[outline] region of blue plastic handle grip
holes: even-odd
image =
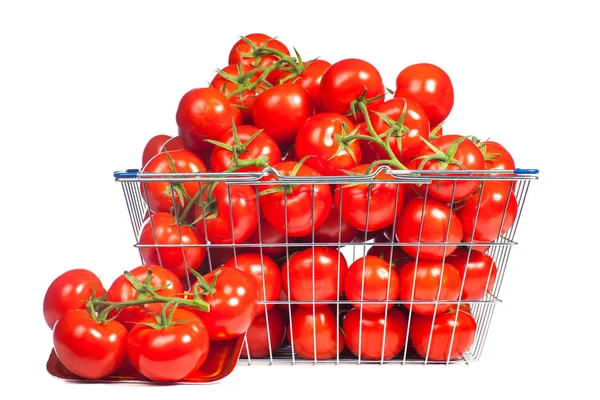
[[[137,169],[126,169],[128,170],[114,172],[114,178],[116,179],[129,178],[134,178],[138,176],[139,170]]]
[[[539,170],[537,169],[529,169],[515,168],[514,171],[515,174],[534,174],[534,175],[539,173]]]

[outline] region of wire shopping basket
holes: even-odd
[[[262,260],[273,259],[281,269],[283,296],[268,299],[264,276],[259,285],[262,325],[246,337],[239,363],[265,362],[272,364],[324,363],[431,364],[468,363],[480,358],[500,291],[512,247],[516,245],[515,235],[531,181],[537,179],[537,170],[518,169],[509,171],[399,171],[381,167],[371,174],[356,176],[286,176],[271,168],[255,173],[187,173],[155,174],[130,170],[115,172],[114,177],[122,186],[138,250],[144,262],[164,264],[165,251],[180,254],[184,265],[204,273],[218,267],[233,256],[234,264],[242,254],[254,253]],[[180,239],[166,243],[158,240],[149,205],[148,188],[158,183],[169,189],[174,214],[183,211],[185,206],[177,197],[179,185],[196,186],[199,193],[212,184],[224,185],[231,241],[195,242],[181,239],[182,229],[190,229],[176,218],[172,220]],[[283,228],[274,229],[274,216],[281,210],[260,206],[255,207],[257,226],[252,238],[238,243],[235,239],[236,218],[243,218],[233,208],[232,192],[237,187],[249,188],[259,203],[267,188],[280,187],[283,200]],[[319,266],[325,250],[332,252],[336,275],[329,280],[335,285],[334,295],[322,296]],[[329,225],[325,234],[314,224],[323,207],[317,193],[322,186],[330,189],[337,212],[327,217]],[[301,186],[308,195],[309,210],[304,210],[304,223],[290,225],[296,213],[291,195]],[[303,271],[310,284],[301,288],[306,296],[294,295],[293,288],[299,275],[292,274],[292,264],[300,258],[299,253],[308,259]],[[381,207],[393,208],[393,221],[382,229],[371,229],[378,218],[375,202]],[[384,276],[387,287],[375,298],[369,295],[370,281],[374,275]],[[477,186],[474,193],[456,202],[457,195],[466,181]],[[351,227],[353,234],[347,235],[346,218],[364,218],[363,230]],[[193,204],[204,213],[205,208],[215,207],[199,195]],[[198,231],[207,232],[206,218],[189,221]],[[359,278],[351,294],[347,277],[353,268]],[[205,248],[206,254],[201,261],[190,255],[189,249]],[[355,188],[362,189],[362,197],[345,196],[339,193]],[[442,200],[430,193],[445,187],[450,198]],[[378,257],[385,264],[371,270],[371,257]],[[381,202],[380,190],[384,185],[391,197]],[[143,229],[151,233],[153,240],[141,240]],[[409,208],[414,209],[412,220],[401,213]],[[310,327],[300,326],[301,321],[310,321]],[[444,226],[433,234],[435,224]],[[193,276],[185,274],[188,286]],[[257,348],[252,341],[262,342]]]

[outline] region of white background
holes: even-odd
[[[600,35],[596,14],[585,2],[478,2],[306,1],[142,2],[54,2],[19,1],[0,5],[0,161],[2,170],[0,236],[1,323],[0,362],[3,398],[14,388],[23,393],[60,393],[61,398],[95,399],[116,396],[230,398],[429,398],[507,398],[518,394],[539,397],[556,394],[578,398],[597,396],[598,358],[599,207],[597,179],[600,91],[597,39]],[[69,384],[49,376],[44,367],[52,346],[51,334],[42,317],[42,298],[50,281],[65,270],[81,266],[98,272],[107,287],[120,272],[139,264],[121,188],[112,178],[113,170],[138,167],[144,142],[156,133],[176,134],[175,111],[180,97],[191,88],[207,85],[216,68],[226,66],[229,49],[239,36],[257,31],[277,36],[286,44],[297,47],[307,59],[316,55],[333,62],[350,56],[370,60],[381,72],[387,85],[393,87],[396,74],[408,64],[427,61],[440,65],[451,75],[455,89],[455,106],[444,131],[496,138],[511,150],[520,167],[541,169],[540,182],[533,183],[502,289],[503,304],[497,307],[481,361],[467,366],[239,367],[223,382],[207,387]]]

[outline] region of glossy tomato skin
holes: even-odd
[[[286,323],[281,313],[275,307],[266,313],[256,316],[246,334],[246,339],[248,346],[251,359],[269,357],[269,355],[276,352],[281,346],[285,338],[286,328]],[[241,357],[248,357],[248,352],[246,346],[242,346]]]
[[[288,329],[286,336],[296,354],[301,357],[307,359],[315,359],[319,360],[335,358],[345,347],[345,342],[344,337],[341,332],[337,327],[336,317],[329,306],[322,306],[318,307],[299,307],[292,313],[291,322],[291,329]],[[315,346],[315,332],[316,334],[316,349]]]
[[[117,321],[111,321],[100,324],[90,317],[87,310],[71,310],[64,314],[56,323],[53,330],[53,337],[54,349],[58,358],[65,367],[78,376],[88,379],[99,379],[112,374],[121,366],[125,358],[126,350],[127,329]]]
[[[432,64],[424,63],[409,66],[400,72],[396,79],[396,90],[394,96],[408,98],[419,104],[425,111],[432,126],[436,126],[447,118],[453,106],[454,100],[454,93],[451,81],[447,73],[440,68]]]
[[[437,300],[452,301],[458,300],[460,292],[461,279],[459,273],[451,264],[438,261],[419,260],[406,263],[399,271],[400,289],[399,299],[405,301],[419,300],[424,301],[433,301]],[[432,303],[427,304],[415,303],[411,307],[414,313],[429,315],[438,314],[445,312],[453,306],[451,303],[438,303],[436,309],[436,305]],[[410,310],[411,304],[403,304]],[[439,298],[437,297],[439,289]]]
[[[166,288],[156,291],[157,294],[170,297],[173,297],[184,292],[183,285],[177,276],[172,272],[166,269],[156,265],[144,265],[129,271],[131,275],[143,284],[147,278],[148,273],[151,271],[151,283],[152,287],[167,286]],[[129,331],[139,322],[148,316],[150,312],[160,313],[163,304],[159,303],[155,303],[143,306],[131,306],[123,308],[117,313],[113,313],[117,321],[121,322]],[[107,301],[116,302],[121,302],[134,300],[139,297],[139,293],[128,280],[124,275],[120,275],[112,284],[108,291]]]
[[[371,115],[371,119],[375,132],[381,136],[385,134],[390,128],[390,125],[377,115],[374,111],[383,114],[395,121],[399,119],[406,105],[406,113],[404,117],[403,125],[409,130],[405,133],[397,133],[402,137],[391,136],[390,141],[390,147],[400,162],[405,162],[410,160],[417,155],[423,146],[423,142],[421,138],[428,139],[430,127],[428,118],[422,107],[413,100],[397,97],[383,103],[374,109]],[[388,155],[382,147],[375,145],[373,146],[379,154],[380,158],[388,158]]]
[[[210,312],[191,311],[197,314],[203,321],[208,329],[210,340],[225,340],[237,337],[245,333],[252,323],[258,298],[258,290],[254,280],[238,269],[227,267],[219,267],[203,277],[210,284],[219,270],[214,294],[204,296],[204,300],[210,305]]]
[[[286,194],[282,191],[260,196],[260,209],[262,215],[272,227],[282,234],[292,237],[301,237],[312,233],[312,225],[316,230],[325,223],[330,212],[332,201],[331,188],[326,184],[317,184],[313,185],[303,184],[291,185],[291,193]],[[298,162],[284,161],[273,167],[283,175],[289,176]],[[301,165],[297,172],[296,176],[321,176],[318,172],[305,165]],[[277,187],[282,185],[262,185],[262,191]],[[269,175],[262,180],[277,182],[277,177]]]
[[[457,212],[458,217],[463,225],[464,231],[464,242],[470,242],[472,238],[475,241],[494,241],[497,237],[506,233],[514,223],[518,208],[517,201],[512,189],[515,186],[509,181],[485,181],[476,194],[465,201]],[[479,204],[479,213],[477,213],[477,208]]]
[[[354,241],[359,234],[359,231],[342,218],[340,216],[339,212],[333,204],[326,222],[314,231],[314,243],[349,243]],[[313,236],[312,233],[302,238],[305,243],[313,243]]]
[[[336,250],[322,247],[314,247],[314,259],[313,255],[313,248],[306,249],[292,255],[289,261],[283,265],[281,276],[283,289],[291,301],[313,301],[313,291],[315,301],[330,301],[338,299],[342,293],[344,281],[347,272],[348,266],[344,256]],[[312,304],[301,304],[301,306],[312,307]],[[313,285],[313,272],[314,274],[314,288]]]
[[[409,336],[414,349],[421,357],[436,361],[453,360],[461,358],[469,349],[473,344],[477,327],[476,321],[471,314],[466,308],[461,307],[457,319],[456,312],[457,314],[456,306],[452,306],[454,307],[442,314],[437,314],[436,317],[414,314],[411,321]],[[455,330],[453,341],[452,336],[453,330]],[[426,353],[429,344],[429,354]],[[450,348],[450,343],[452,339],[452,348]]]
[[[197,173],[207,172],[207,168],[201,159],[193,153],[186,150],[176,150],[167,152],[160,153],[151,159],[142,170],[143,173],[157,173],[170,174],[174,172],[182,173]],[[140,186],[143,199],[147,202],[149,208],[154,212],[170,212],[174,205],[174,199],[179,215],[189,201],[184,196],[183,201],[176,190],[170,193],[174,185],[167,181],[163,182],[156,181],[154,182],[141,182]],[[188,196],[193,197],[200,189],[200,185],[196,182],[182,182],[181,184]],[[175,171],[174,171],[168,158],[174,163]]]
[[[210,345],[207,327],[194,313],[181,309],[176,309],[173,314],[172,321],[176,324],[160,329],[156,329],[145,324],[156,324],[156,317],[150,317],[143,320],[141,324],[136,325],[130,332],[127,339],[127,355],[133,366],[138,372],[153,381],[164,382],[174,382],[179,381],[196,371],[205,361],[208,355]]]
[[[45,295],[43,305],[43,312],[46,323],[52,329],[57,320],[68,311],[80,309],[84,309],[94,290],[96,298],[106,293],[106,291],[99,279],[93,272],[85,269],[73,269],[62,274],[53,281],[48,288]]]
[[[468,250],[464,249],[459,249],[446,259],[446,260],[456,268],[460,275],[461,281],[465,280],[460,299],[465,300],[481,300],[487,292],[491,292],[496,280],[497,274],[497,267],[491,256],[475,250],[471,250],[470,255]]]
[[[360,302],[361,300],[392,301],[397,300],[399,295],[400,284],[396,270],[387,262],[380,258],[367,255],[366,257],[357,259],[349,268],[344,281],[344,292],[348,300]],[[362,308],[364,313],[377,314],[382,313],[387,309],[391,308],[393,304],[366,304],[354,303],[354,307],[358,309]]]
[[[505,147],[495,142],[490,141],[486,141],[482,150],[484,154],[485,162],[485,168],[491,170],[495,169],[504,170],[514,170],[516,167],[515,162],[512,156]]]
[[[385,361],[394,358],[401,352],[405,345],[408,328],[408,323],[407,318],[403,312],[396,308],[392,308],[387,312],[387,321],[385,313],[375,314],[363,313],[361,322],[360,310],[355,308],[349,311],[344,317],[342,324],[342,328],[345,334],[346,346],[355,356],[359,357],[359,342],[360,344],[360,355],[361,359],[374,360],[382,360],[382,354]],[[385,327],[385,346],[384,343],[384,325]],[[362,328],[362,334],[359,333]]]
[[[213,88],[199,88],[197,89],[192,89],[183,96],[179,104],[176,114],[176,120],[179,130],[179,134],[182,138],[185,144],[199,154],[207,152],[209,153],[213,146],[204,140],[211,139],[215,140],[232,127],[232,120],[237,126],[242,124],[241,112],[232,105],[224,94]]]
[[[142,157],[142,168],[146,165],[148,161],[156,155],[161,152],[163,145],[172,137],[168,135],[160,134],[153,137],[149,140],[145,146]]]
[[[305,63],[305,68],[301,74],[289,81],[298,84],[304,88],[310,95],[317,111],[319,111],[320,86],[322,78],[325,72],[331,65],[329,62],[319,59],[315,59]],[[291,73],[283,71],[282,76],[282,81]]]
[[[165,142],[164,143],[160,151],[160,153],[167,151],[170,152],[177,150],[186,150],[192,152],[194,151],[184,143],[182,137],[180,136],[176,136],[169,139]],[[201,158],[203,162],[205,160]]]
[[[345,174],[340,170],[347,170],[355,167],[361,163],[361,148],[357,139],[347,144],[349,148],[340,148],[340,144],[335,137],[343,132],[348,133],[353,131],[354,127],[353,123],[343,115],[332,113],[321,113],[308,118],[300,128],[296,136],[295,149],[296,157],[300,159],[308,156],[312,156],[306,160],[306,164],[316,170],[322,175],[341,175]]]
[[[241,243],[248,239],[257,228],[258,224],[258,217],[255,188],[245,185],[228,185],[224,182],[219,182],[212,191],[212,196],[216,202],[216,210],[207,210],[206,195],[203,204],[194,206],[194,214],[196,219],[200,219],[196,224],[196,228],[200,234],[212,243],[225,244]]]
[[[441,260],[453,253],[458,245],[449,245],[444,243],[453,242],[461,242],[463,235],[463,228],[461,222],[454,212],[445,204],[430,198],[423,198],[417,197],[409,201],[404,207],[396,223],[396,238],[399,243],[440,243],[440,246],[423,246],[401,245],[402,250],[412,257],[427,260]]]
[[[424,190],[428,190],[428,195],[435,199],[446,202],[462,200],[473,194],[482,181],[475,180],[446,180],[439,181],[433,180],[430,185],[417,186],[417,190],[424,194]],[[454,158],[467,170],[480,170],[485,169],[485,165],[483,155],[476,144],[469,139],[465,139],[459,146]],[[462,138],[460,135],[446,135],[434,140],[430,143],[435,146],[440,150],[445,153],[454,142]],[[422,166],[418,165],[419,169],[436,171],[444,168],[439,161],[430,160]],[[419,156],[428,156],[434,154],[433,150],[425,146],[419,153]],[[449,170],[462,170],[461,166],[454,164],[450,164],[444,169]]]
[[[367,109],[371,109],[383,103],[385,91],[381,76],[376,68],[368,62],[358,59],[344,59],[330,66],[325,72],[321,80],[320,93],[320,105],[324,111],[345,115],[351,114],[351,103],[361,97],[364,92],[366,100],[381,96],[378,100],[371,102],[367,105]],[[350,118],[356,122],[360,122],[364,121],[364,117],[360,111],[356,110],[356,117],[350,115]]]
[[[236,268],[242,271],[254,280],[258,293],[258,301],[277,301],[281,291],[281,273],[278,266],[272,259],[265,255],[261,255],[257,253],[247,253],[245,254],[239,254],[226,262],[223,266],[226,267]],[[256,304],[255,311],[255,315],[259,315],[265,313],[265,305],[263,304]],[[271,309],[274,304],[268,304],[266,308]]]
[[[260,61],[253,57],[246,57],[241,54],[252,52],[252,50],[249,44],[241,39],[232,46],[229,56],[229,64],[235,64],[239,63],[253,67],[267,67],[273,65],[279,58],[273,55],[268,55],[260,57]],[[277,50],[287,55],[290,54],[288,49],[282,42],[267,35],[259,33],[253,33],[245,36],[245,37],[258,47],[263,46],[266,42],[266,47]],[[281,71],[277,70],[270,73],[267,78],[270,83],[275,84],[281,77]]]
[[[281,153],[277,144],[266,132],[262,131],[248,144],[243,153],[238,155],[239,159],[244,160],[256,160],[262,157],[266,157],[268,165],[274,165],[281,161]],[[231,151],[215,145],[211,154],[210,164],[212,172],[223,172],[232,166],[233,155]],[[243,145],[260,129],[249,125],[244,125],[237,127],[238,137]],[[231,129],[217,140],[228,145],[233,146],[235,142],[232,130]],[[251,172],[262,171],[262,167],[244,167],[237,169],[237,172]]]
[[[253,111],[253,119],[256,126],[265,130],[282,148],[290,145],[294,143],[295,136],[297,131],[302,125],[313,113],[313,108],[312,99],[306,90],[299,85],[294,83],[286,83],[281,85],[275,86],[261,93],[255,100]]]
[[[205,244],[205,241],[194,228],[184,225],[178,225],[171,215],[167,213],[157,213],[152,215],[150,219],[146,220],[142,228],[139,241],[140,244],[163,245],[198,244]],[[159,265],[169,270],[179,277],[185,276],[188,272],[187,267],[195,269],[200,266],[206,255],[206,249],[202,247],[187,247],[183,248],[173,247],[155,247],[145,247],[140,249],[142,258],[146,264]]]
[[[338,190],[334,195],[335,205],[338,210],[341,209],[342,216],[349,224],[362,231],[376,231],[390,226],[401,211],[403,206],[404,190],[404,185],[391,183],[376,183],[370,185],[371,189],[365,184],[360,184],[342,187],[341,197]],[[349,170],[358,174],[364,174],[369,165],[364,164]],[[393,179],[388,174],[380,173],[374,178],[377,180]],[[367,212],[369,215],[367,227]]]

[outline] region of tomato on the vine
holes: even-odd
[[[151,159],[156,155],[160,153],[165,143],[171,139],[171,136],[162,134],[160,134],[151,138],[147,143],[144,149],[142,157],[142,167],[144,167],[150,159]]]
[[[514,170],[516,167],[515,162],[512,156],[505,147],[498,143],[490,141],[486,141],[481,144],[481,149],[484,156],[485,164],[485,168],[491,170],[495,169],[504,170]]]
[[[278,56],[269,54],[256,57],[243,55],[252,52],[252,48],[245,40],[241,39],[235,43],[230,52],[229,57],[229,64],[235,64],[239,63],[250,66],[253,68],[259,67],[263,68],[268,67],[274,64],[279,60]],[[288,49],[282,42],[267,35],[259,33],[252,33],[244,37],[259,48],[263,46],[277,51],[289,56],[290,54]],[[281,77],[281,70],[275,70],[268,75],[267,80],[274,85]]]
[[[246,339],[251,358],[262,358],[267,357],[271,354],[275,353],[281,346],[285,338],[286,328],[286,323],[280,312],[275,308],[255,317],[246,334]],[[246,346],[242,346],[241,357],[248,357],[248,352]]]
[[[356,260],[349,268],[344,281],[344,292],[348,300],[355,301],[354,307],[359,309],[362,307],[364,313],[379,314],[392,307],[392,304],[365,304],[361,305],[360,301],[393,301],[398,299],[400,287],[400,284],[397,272],[389,263],[378,257],[366,255],[368,256]]]
[[[318,359],[318,360],[335,358],[345,347],[345,341],[342,332],[337,328],[336,317],[329,306],[322,306],[318,307],[299,307],[292,313],[291,322],[291,327],[287,332],[287,337],[292,346],[293,351],[299,356],[306,359]]]
[[[491,256],[475,250],[470,251],[463,249],[459,249],[446,259],[446,260],[456,268],[460,275],[461,279],[464,283],[460,298],[463,300],[481,300],[493,288],[496,281],[497,273],[497,267]]]
[[[315,59],[304,63],[304,69],[300,74],[293,78],[289,78],[287,77],[293,73],[289,71],[284,71],[282,74],[281,81],[287,81],[299,84],[301,86],[308,92],[313,100],[316,112],[320,111],[319,101],[320,95],[320,86],[322,78],[325,72],[332,64],[321,59]]]

